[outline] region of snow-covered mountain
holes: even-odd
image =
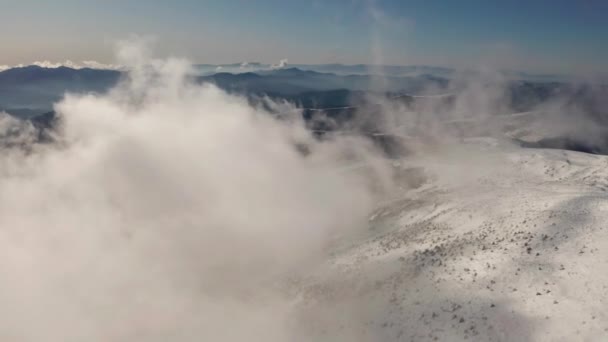
[[[363,93],[358,104],[347,89],[285,93],[308,82],[325,85],[344,77],[286,68],[258,74],[216,74],[205,82],[164,67],[152,73],[56,69],[34,67],[0,72],[0,86],[8,99],[28,101],[11,95],[16,90],[38,91],[95,85],[65,97],[53,91],[45,101],[61,98],[52,111],[23,120],[0,114],[0,187],[5,275],[1,294],[18,309],[6,336],[27,336],[19,340],[37,341],[49,334],[61,341],[94,336],[94,341],[151,340],[293,341],[600,341],[608,335],[608,315],[604,311],[608,279],[601,271],[608,261],[608,231],[603,228],[608,219],[608,155],[605,86],[577,87],[559,83],[497,82],[473,79],[457,85],[455,92],[432,94]],[[264,86],[280,89],[284,97],[259,96],[255,103],[247,92]],[[33,318],[42,329],[30,329]]]
[[[418,183],[404,184],[369,217],[369,231],[337,247],[325,267],[296,286],[302,316],[317,341],[576,341],[600,341],[608,335],[608,315],[604,309],[608,287],[608,276],[602,271],[608,265],[608,157],[560,150],[528,149],[500,145],[490,139],[443,148],[401,161],[399,168],[417,174]]]

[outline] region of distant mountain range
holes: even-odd
[[[217,73],[212,75],[199,77],[199,80],[211,82],[226,90],[262,94],[274,94],[291,96],[299,93],[315,91],[327,91],[341,89],[352,91],[401,92],[420,93],[428,89],[446,89],[450,80],[426,74],[413,77],[401,77],[369,75],[339,75],[331,73],[324,73],[296,68],[282,69],[235,74],[229,73]]]
[[[117,83],[120,77],[120,72],[110,70],[84,69],[74,69],[65,67],[53,68],[45,68],[37,66],[26,66],[28,67],[13,68],[0,72],[0,109],[21,116],[28,116],[47,112],[52,109],[52,104],[58,101],[68,92],[80,93],[89,92],[102,92],[108,90]]]
[[[357,110],[354,106],[365,106],[370,115],[362,125],[368,131],[374,131],[377,126],[373,121],[374,103],[369,103],[370,95],[390,98],[408,105],[417,101],[412,95],[422,95],[432,89],[434,93],[458,94],[462,89],[449,78],[449,69],[428,67],[383,67],[385,71],[392,70],[396,75],[380,76],[376,74],[345,74],[354,71],[363,71],[370,66],[351,66],[335,65],[315,66],[327,72],[323,72],[292,67],[271,69],[261,64],[256,63],[247,65],[235,64],[229,66],[238,70],[245,68],[260,68],[255,72],[230,73],[222,72],[196,76],[195,81],[212,83],[229,92],[246,96],[253,102],[264,105],[262,98],[267,97],[277,100],[285,100],[305,109],[303,113],[305,119],[310,119],[322,112],[333,119],[334,124],[316,123],[310,127],[319,130],[336,129],[335,123],[344,124],[354,117]],[[67,93],[103,93],[112,88],[123,76],[121,71],[109,70],[60,68],[44,68],[37,65],[10,69],[0,72],[0,110],[24,119],[31,118],[37,126],[43,128],[51,125],[54,121],[53,105]],[[573,116],[589,118],[599,126],[608,128],[608,85],[580,85],[557,81],[535,81],[523,79],[507,81],[504,97],[505,113],[524,112],[536,109],[539,104],[555,104],[567,109]],[[579,140],[550,140],[554,137],[545,137],[538,144],[526,142],[527,146],[551,146],[556,145],[579,146]],[[441,105],[433,110],[448,110],[457,104],[457,95],[450,95],[438,101]],[[601,138],[599,147],[593,146],[587,149],[593,151],[608,151],[608,143]],[[397,76],[407,71],[412,73],[408,76]]]
[[[430,66],[403,66],[359,64],[354,65],[336,64],[287,64],[286,68],[295,68],[307,71],[313,71],[321,73],[332,73],[338,75],[369,75],[416,76],[422,74],[429,74],[437,76],[449,76],[453,74],[454,70],[449,68]],[[219,72],[240,73],[266,71],[276,69],[276,66],[256,62],[252,63],[244,63],[222,64],[218,65],[208,64],[201,64],[195,65],[195,69],[203,75],[207,75]]]
[[[295,68],[306,71],[313,71],[321,73],[329,73],[343,76],[350,75],[373,75],[397,77],[414,77],[422,75],[430,75],[443,78],[452,78],[457,72],[463,74],[473,74],[477,72],[473,70],[462,70],[458,71],[452,68],[422,65],[410,65],[406,66],[390,65],[356,64],[352,65],[338,64],[287,64],[285,68]],[[195,65],[195,69],[203,76],[207,76],[213,74],[221,72],[233,73],[260,72],[275,70],[276,66],[257,62],[251,63],[243,62],[245,63],[219,64],[201,64]],[[572,78],[568,75],[556,74],[548,74],[524,72],[512,70],[504,70],[499,72],[507,79],[512,80],[543,81],[568,81]]]
[[[448,79],[427,74],[400,77],[392,76],[383,77],[375,75],[342,75],[305,70],[293,67],[273,70],[264,70],[234,74],[223,72],[198,77],[198,82],[210,82],[230,92],[254,96],[266,95],[275,98],[282,98],[306,106],[345,106],[349,104],[352,93],[375,91],[380,92],[400,92],[419,93],[429,88],[444,89],[449,84]],[[50,111],[53,103],[57,102],[67,93],[105,92],[118,82],[122,73],[114,70],[74,69],[65,67],[53,68],[44,68],[37,65],[10,69],[0,72],[0,109],[21,117],[26,117]]]

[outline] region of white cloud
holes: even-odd
[[[288,63],[288,59],[281,59],[278,64],[275,64],[271,65],[271,69],[281,69],[286,67]]]
[[[25,153],[17,149],[4,150],[0,157],[0,289],[2,336],[10,340],[29,341],[202,341],[293,341],[289,323],[292,306],[275,287],[278,281],[313,266],[323,255],[332,237],[364,228],[373,198],[365,179],[353,174],[340,174],[335,171],[346,152],[368,159],[367,145],[356,139],[338,139],[321,143],[312,138],[298,120],[278,121],[265,112],[249,106],[246,99],[229,95],[211,85],[197,85],[186,82],[190,66],[182,60],[152,61],[136,47],[126,44],[120,54],[119,62],[129,67],[128,79],[107,95],[69,95],[54,107],[62,119],[61,146],[39,146]],[[311,153],[304,157],[294,146],[296,142],[308,145]]]
[[[76,68],[80,68],[80,66],[69,60],[65,60],[67,61],[55,63],[48,61],[37,61],[33,63],[32,64],[32,65],[39,66],[45,68],[57,68],[61,67]]]
[[[115,64],[108,64],[100,63],[96,61],[88,60],[90,61],[84,61],[80,64],[84,67],[95,69],[116,70],[124,69],[123,68],[123,66]]]

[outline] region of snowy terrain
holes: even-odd
[[[605,312],[608,277],[603,271],[608,262],[608,230],[604,228],[608,219],[608,157],[560,150],[524,149],[475,143],[440,149],[419,158],[403,160],[401,167],[425,175],[423,181],[412,189],[403,189],[374,212],[369,219],[369,233],[340,246],[325,267],[296,286],[303,320],[308,324],[306,330],[316,332],[314,340],[413,341],[576,341],[603,341],[608,335],[608,316]]]
[[[529,148],[542,139],[560,137],[588,138],[590,144],[605,133],[592,121],[564,107],[556,112],[539,110],[508,115],[501,98],[482,87],[474,88],[445,103],[425,96],[410,103],[395,101],[361,109],[361,130],[310,132],[303,121],[301,110],[287,103],[267,103],[279,113],[295,113],[278,120],[262,107],[252,106],[246,97],[227,93],[213,85],[190,82],[188,62],[178,60],[142,62],[137,52],[128,77],[107,93],[69,94],[53,106],[54,112],[29,122],[0,114],[0,263],[1,341],[161,341],[484,341],[604,341],[608,335],[608,316],[604,311],[608,276],[602,272],[608,260],[608,201],[608,156],[561,150]]]

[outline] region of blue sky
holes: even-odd
[[[541,71],[600,71],[608,69],[608,1],[600,0],[379,0],[152,0],[54,0],[0,0],[3,9],[0,13],[0,64],[28,63],[37,60],[96,60],[107,63],[113,60],[113,43],[134,34],[155,37],[157,54],[183,56],[200,63],[225,63],[245,61],[275,62],[286,57],[292,63],[357,63],[424,64],[463,66],[486,64],[499,67]]]

